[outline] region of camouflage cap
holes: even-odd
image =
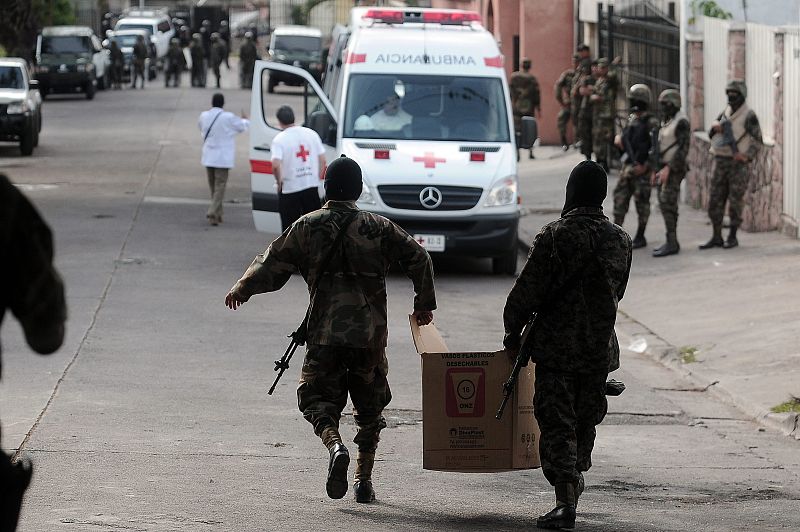
[[[680,92],[675,89],[667,89],[661,92],[658,99],[659,103],[668,103],[675,107],[675,108],[680,109],[682,104],[681,99]]]
[[[581,56],[579,55],[581,54],[575,53],[572,55],[572,59],[575,61],[576,60],[580,60]]]
[[[741,80],[730,80],[727,84],[725,90],[728,91],[734,91],[739,92],[745,99],[747,96],[747,88],[745,82]]]
[[[608,67],[610,62],[607,58],[603,57],[598,59],[597,60],[597,66],[600,67]]]
[[[628,98],[632,100],[638,100],[650,104],[652,99],[651,92],[650,88],[644,84],[636,84],[631,86],[628,92]]]

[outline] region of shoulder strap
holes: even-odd
[[[225,111],[221,110],[220,111],[215,117],[209,126],[204,136],[203,142],[205,143],[213,127],[213,126],[219,117],[219,116]]]
[[[359,212],[354,212],[345,218],[330,248],[329,248],[320,264],[321,265],[316,278],[311,289],[312,299],[316,292],[323,274],[327,271],[333,256],[339,248],[349,226],[356,217]]]

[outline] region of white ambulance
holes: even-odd
[[[404,228],[432,253],[492,258],[494,273],[511,274],[516,273],[519,203],[514,125],[502,56],[492,35],[481,26],[478,13],[460,10],[428,9],[353,8],[349,25],[334,32],[322,89],[308,72],[296,67],[263,61],[256,62],[251,104],[250,155],[254,222],[259,231],[280,233],[276,188],[271,166],[270,144],[279,131],[274,116],[279,105],[292,105],[298,121],[318,132],[326,147],[328,162],[343,153],[357,161],[363,169],[364,189],[357,206],[390,218]],[[302,89],[288,94],[268,94],[270,76],[284,76],[288,73],[303,79]]]

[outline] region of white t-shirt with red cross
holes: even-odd
[[[281,162],[282,194],[292,193],[319,186],[319,155],[324,154],[324,148],[318,133],[308,128],[300,126],[291,126],[275,136],[271,146],[272,161],[278,160]]]

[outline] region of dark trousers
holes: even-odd
[[[0,451],[0,531],[7,532],[13,532],[16,528],[24,494],[30,480],[30,469],[23,468],[19,463],[15,464],[11,462],[11,457]]]
[[[312,212],[321,208],[321,204],[317,187],[313,187],[300,191],[286,194],[282,193],[278,193],[278,207],[282,225],[283,232],[298,219],[307,213]]]
[[[353,404],[353,416],[358,428],[354,441],[361,452],[376,452],[380,431],[387,426],[381,412],[392,399],[387,379],[388,365],[384,348],[354,348],[343,346],[309,345],[302,369],[300,382],[297,391],[299,408],[305,419],[313,425],[315,433],[319,435],[328,427],[338,427],[342,412],[347,404],[348,393]]]
[[[591,468],[591,455],[596,434],[596,425],[600,424],[607,412],[607,403],[605,392],[606,373],[586,375],[556,372],[536,365],[535,372],[534,412],[541,432],[539,446],[543,474],[552,485],[577,482],[580,473],[587,471]]]

